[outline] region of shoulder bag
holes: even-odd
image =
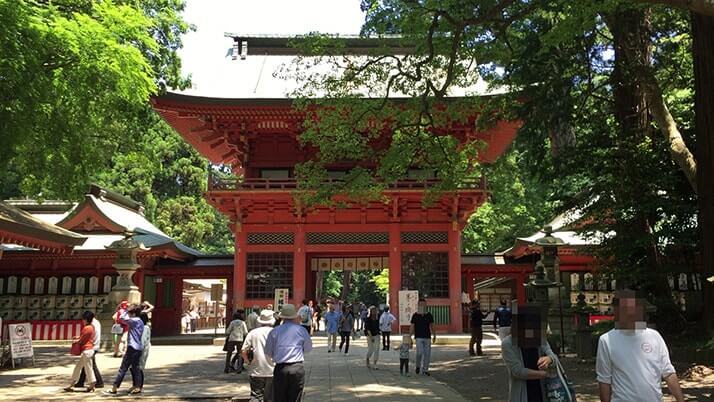
[[[555,367],[555,373],[547,377],[546,378],[544,383],[546,391],[546,402],[576,402],[576,394],[575,394],[572,382],[568,380],[563,368],[558,358],[556,357],[553,363]]]

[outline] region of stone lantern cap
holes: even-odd
[[[548,225],[543,228],[544,236],[535,240],[535,244],[539,246],[546,246],[557,247],[569,244],[557,237],[552,235],[553,231],[552,226]]]
[[[136,256],[139,252],[151,250],[141,243],[137,242],[133,237],[136,233],[132,231],[126,231],[124,234],[124,238],[116,241],[105,247],[107,250],[116,252],[118,254],[117,263],[127,263],[131,264],[136,262]]]

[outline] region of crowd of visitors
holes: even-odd
[[[321,328],[319,321],[324,319],[324,329],[327,336],[327,352],[349,353],[350,341],[365,336],[368,350],[365,359],[367,369],[378,370],[380,351],[392,351],[390,337],[396,318],[386,305],[381,309],[361,303],[348,304],[341,301],[328,301],[324,316],[318,305],[305,299],[299,308],[285,303],[277,313],[271,305],[252,307],[246,318],[244,310],[234,311],[232,322],[226,327],[225,358],[225,372],[242,372],[247,364],[252,401],[298,401],[302,399],[305,383],[304,355],[312,350],[312,335]],[[684,400],[677,375],[670,361],[667,346],[657,331],[647,327],[644,317],[644,303],[633,291],[617,291],[613,300],[616,327],[599,338],[596,363],[597,382],[601,401],[662,401],[661,382],[665,382],[671,395],[678,401]],[[547,315],[540,305],[514,303],[511,308],[504,299],[494,313],[493,327],[501,340],[501,355],[508,371],[508,402],[538,402],[554,400],[554,391],[565,393],[564,401],[575,401],[563,367],[547,340]],[[123,302],[117,306],[113,328],[115,356],[122,356],[122,362],[111,388],[107,393],[116,394],[127,372],[132,372],[132,386],[128,393],[137,395],[143,391],[146,362],[151,347],[150,304],[133,305]],[[410,351],[416,346],[414,373],[429,376],[432,343],[436,341],[433,316],[427,309],[426,300],[419,300],[417,310],[410,319],[410,330],[393,349],[398,352],[400,376],[409,376]],[[73,347],[73,353],[79,356],[66,391],[83,388],[87,393],[105,385],[95,359],[101,338],[101,327],[91,311],[83,314],[84,325]],[[471,338],[468,351],[471,356],[482,356],[483,324],[489,313],[482,310],[478,299],[470,303]]]
[[[114,322],[112,329],[114,348],[114,357],[122,357],[122,361],[116,377],[110,390],[104,391],[111,394],[116,394],[127,372],[130,371],[132,376],[132,386],[129,391],[130,394],[138,394],[143,391],[144,381],[144,372],[151,344],[150,314],[154,308],[149,302],[145,302],[140,305],[131,305],[123,300],[117,307],[113,316]],[[73,342],[72,353],[80,356],[71,377],[71,384],[63,390],[70,392],[78,388],[82,389],[87,392],[92,392],[97,388],[104,387],[102,375],[96,363],[96,356],[100,349],[101,327],[93,312],[86,310],[83,314],[84,325],[78,338]]]

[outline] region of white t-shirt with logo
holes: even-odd
[[[241,350],[244,351],[253,348],[253,359],[249,366],[249,376],[254,377],[273,377],[273,372],[275,365],[272,359],[271,359],[264,354],[267,337],[268,335],[273,328],[269,326],[261,326],[250,331],[246,337]]]
[[[644,402],[663,401],[663,395],[661,389],[662,379],[676,372],[670,361],[668,349],[661,335],[654,329],[646,328],[634,330],[624,330],[614,329],[602,335],[599,340],[596,365],[597,381],[602,383],[611,384],[612,392],[611,402]]]

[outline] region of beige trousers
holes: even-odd
[[[83,368],[85,373],[86,377],[85,384],[94,384],[96,381],[93,370],[92,357],[94,353],[94,350],[83,350],[79,357],[79,360],[76,365],[73,372],[71,379],[71,383],[76,384],[79,379],[82,370]]]

